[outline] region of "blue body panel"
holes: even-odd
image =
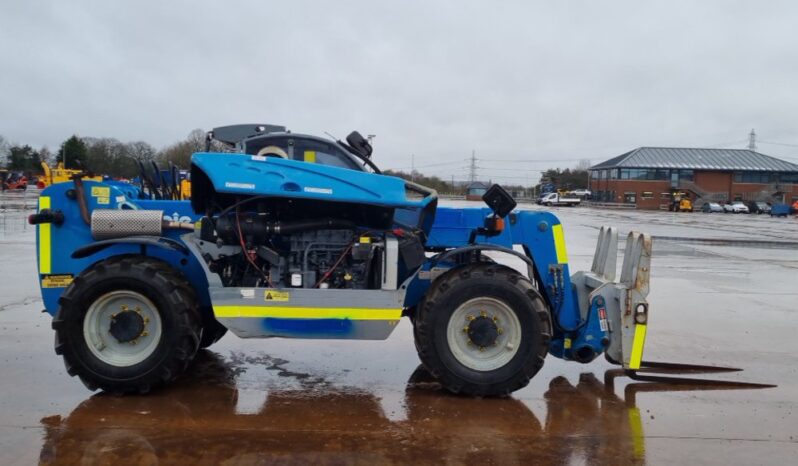
[[[198,153],[193,156],[193,162],[207,173],[217,191],[251,195],[267,195],[392,206],[396,209],[395,220],[411,219],[437,198],[433,193],[426,197],[406,197],[406,183],[398,178],[284,159],[252,157],[239,154]],[[58,308],[58,299],[66,287],[49,278],[53,276],[76,276],[96,262],[121,254],[144,254],[163,260],[182,272],[192,284],[203,306],[211,306],[205,272],[195,256],[152,246],[145,248],[135,244],[117,244],[83,259],[70,258],[73,251],[94,242],[89,227],[81,218],[77,202],[66,193],[75,187],[72,182],[52,185],[42,192],[40,204],[63,212],[66,220],[62,225],[38,226],[37,231],[40,265],[40,281],[46,311],[54,315]],[[583,325],[578,302],[572,288],[560,222],[552,213],[538,211],[516,211],[507,216],[505,231],[494,237],[478,236],[476,243],[494,245],[512,249],[517,245],[533,263],[540,290],[551,307],[555,322],[551,353],[559,357],[570,358],[566,342],[577,339],[599,341],[604,335],[596,325]],[[192,212],[190,201],[162,201],[131,199],[135,192],[126,186],[85,181],[89,209],[139,209],[162,210],[167,219],[185,222],[195,222],[199,216]],[[427,250],[436,251],[467,246],[471,231],[483,225],[485,217],[492,213],[488,208],[457,208],[439,207],[436,211],[433,223],[423,229],[428,231]],[[318,321],[302,329],[283,327],[298,325],[295,321],[273,319],[268,325],[307,334],[346,332],[339,322]],[[412,308],[418,304],[432,282],[415,275],[407,285],[404,308]],[[179,241],[185,231],[167,230],[163,235]],[[42,228],[48,228],[49,243],[42,245]],[[434,265],[439,268],[453,267],[451,263],[441,262]],[[420,268],[428,271],[432,265],[432,258]],[[45,254],[49,254],[49,271],[41,269],[48,261]]]
[[[263,157],[224,153],[197,153],[192,158],[192,162],[207,174],[217,191],[244,195],[287,196],[287,197],[358,203],[409,208],[422,208],[429,202],[425,199],[410,200],[405,197],[405,182],[399,178],[326,165],[283,159],[276,157]]]

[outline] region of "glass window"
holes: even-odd
[[[247,154],[256,155],[262,149],[270,146],[274,146],[284,153],[290,159],[363,171],[363,167],[358,164],[348,155],[331,142],[320,141],[313,139],[307,139],[296,137],[266,137],[248,141],[245,150]]]
[[[641,199],[653,199],[654,195],[653,196],[653,192],[648,191],[645,191],[641,192]]]
[[[660,194],[660,198],[663,199],[670,200],[671,198],[671,194],[667,192],[663,192]]]
[[[634,192],[625,192],[624,195],[624,202],[627,203],[636,203],[636,193]]]
[[[619,169],[614,169],[612,170],[611,171],[611,179],[614,180],[618,179],[619,175]]]
[[[304,139],[296,139],[293,154],[293,159],[303,161],[333,166],[358,170],[362,171],[363,169],[360,165],[356,163],[346,154],[331,143],[321,141]]]
[[[685,169],[679,171],[679,176],[681,181],[693,181],[694,179],[694,171],[692,170]]]
[[[783,183],[798,184],[798,173],[781,173],[779,176],[779,180]]]
[[[594,179],[599,179],[599,170],[591,170],[591,178]]]

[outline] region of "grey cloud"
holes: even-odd
[[[798,143],[798,95],[794,91],[798,68],[794,55],[798,42],[794,29],[798,6],[793,2],[590,1],[522,2],[173,2],[33,1],[4,3],[0,8],[0,133],[9,140],[53,147],[72,133],[148,141],[160,147],[186,135],[192,128],[253,121],[282,123],[299,132],[345,134],[352,128],[377,135],[375,160],[387,167],[409,167],[412,153],[418,166],[453,161],[448,165],[426,168],[426,172],[461,178],[472,148],[483,158],[563,161],[521,165],[530,169],[573,165],[573,159],[588,158],[596,162],[641,145],[705,146],[729,142],[739,145],[753,126],[764,140]],[[772,155],[797,158],[798,148],[762,144],[759,150]],[[486,177],[508,176],[508,172],[487,169],[514,165],[482,163]]]

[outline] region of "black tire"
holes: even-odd
[[[194,291],[182,275],[163,262],[142,256],[119,256],[98,262],[78,275],[59,300],[59,309],[52,323],[55,334],[55,352],[63,356],[66,369],[69,375],[78,377],[91,390],[101,389],[105,391],[117,393],[144,393],[176,379],[192,361],[198,349],[201,327],[196,295]],[[105,362],[92,353],[84,337],[84,318],[92,303],[111,292],[120,290],[138,293],[151,301],[160,318],[161,326],[161,336],[153,352],[140,362],[132,365],[115,365]]]
[[[200,349],[204,349],[209,347],[219,341],[227,332],[227,328],[217,321],[214,316],[211,309],[203,309],[202,314],[202,332],[199,345]]]
[[[547,354],[552,331],[548,307],[532,283],[516,271],[505,266],[490,264],[472,264],[449,271],[433,283],[420,306],[415,319],[414,330],[417,350],[421,361],[442,386],[451,392],[475,396],[505,396],[527,385],[532,377],[541,369]],[[460,305],[473,298],[488,297],[505,303],[517,317],[520,323],[521,340],[516,353],[507,363],[496,369],[485,371],[472,369],[460,362],[451,351],[447,338],[447,329],[450,317]]]

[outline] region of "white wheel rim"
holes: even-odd
[[[522,334],[520,321],[514,311],[505,303],[497,299],[486,297],[480,297],[468,301],[462,304],[452,313],[447,326],[447,341],[450,350],[458,362],[471,369],[479,371],[490,371],[498,369],[510,362],[518,351],[521,341]],[[470,322],[479,317],[487,317],[495,323],[499,333],[493,345],[480,347],[473,343],[467,332],[468,327]]]
[[[156,306],[147,298],[139,293],[128,290],[118,290],[106,294],[94,301],[89,308],[84,318],[83,329],[84,340],[92,354],[105,363],[118,367],[125,367],[137,364],[147,359],[154,352],[160,341],[162,333],[162,322]],[[129,342],[120,342],[109,332],[113,316],[125,310],[139,313],[144,323],[144,329],[140,336]]]

